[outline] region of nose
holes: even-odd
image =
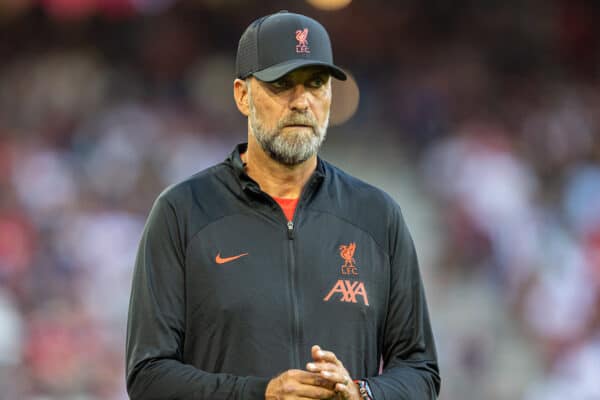
[[[292,97],[290,103],[290,108],[294,111],[300,112],[304,112],[308,109],[309,105],[308,96],[307,90],[303,84],[296,84],[292,92]]]

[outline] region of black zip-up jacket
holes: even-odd
[[[303,369],[311,359],[310,348],[314,343],[335,353],[354,379],[367,379],[376,400],[435,399],[440,387],[436,352],[414,245],[396,203],[383,192],[350,176],[319,158],[317,168],[302,192],[292,224],[288,222],[280,207],[246,175],[240,156],[247,146],[240,144],[226,161],[165,190],[157,199],[147,221],[137,256],[129,310],[127,340],[127,388],[131,399],[229,399],[262,400],[269,380],[287,369]]]

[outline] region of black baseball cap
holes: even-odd
[[[239,42],[236,60],[236,74],[238,78],[244,79],[252,75],[265,82],[271,82],[298,68],[308,66],[326,66],[330,71],[332,76],[340,80],[346,80],[346,75],[343,70],[334,64],[330,40],[327,32],[323,26],[315,20],[306,16],[285,11],[280,12],[262,17],[251,23],[242,35]]]

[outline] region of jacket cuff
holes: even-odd
[[[381,400],[385,399],[383,391],[380,388],[378,384],[369,379],[363,379],[369,384],[369,388],[371,389],[372,396],[374,400]]]
[[[271,379],[267,378],[248,377],[244,386],[243,393],[243,399],[256,400],[264,400],[267,386]]]

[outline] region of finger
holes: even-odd
[[[306,369],[309,371],[318,373],[322,371],[326,371],[335,372],[341,369],[343,369],[344,368],[336,364],[334,364],[330,362],[310,362],[306,364]]]
[[[296,400],[315,400],[315,397],[296,396],[294,396],[293,399]],[[337,397],[337,394],[333,394],[335,395],[331,397],[326,397],[323,399],[330,400],[336,400],[341,399],[339,400],[344,400],[344,397]],[[316,399],[320,399],[322,398],[318,398]]]
[[[301,370],[290,370],[281,376],[281,392],[287,399],[286,395],[294,398],[301,397],[305,397],[313,399],[328,399],[336,395],[334,389],[335,384],[329,382],[318,374],[313,373]]]
[[[312,372],[317,373],[324,377],[330,381],[344,383],[348,378],[349,380],[348,374],[349,375],[345,368],[329,363],[307,363],[307,370]]]
[[[349,372],[346,369],[343,365],[339,365],[333,364],[329,362],[311,362],[306,365],[306,370],[316,373],[322,373],[326,371],[331,373],[338,374],[344,376],[350,376]]]
[[[318,345],[313,345],[311,348],[311,356],[312,356],[314,360],[314,358],[318,358],[317,353],[318,352],[323,349]]]
[[[317,374],[301,370],[287,370],[277,378],[278,384],[276,391],[277,398],[310,399],[332,399],[336,394],[334,389],[335,385]]]
[[[336,382],[332,381],[324,376],[318,373],[314,373],[303,371],[301,371],[305,374],[295,374],[294,379],[303,384],[322,387],[326,388],[330,390],[333,390]]]
[[[324,350],[319,347],[320,346],[315,345],[311,349],[313,360],[318,361],[325,361],[333,363],[337,365],[341,365],[341,363],[333,352]]]
[[[296,385],[291,385],[285,393],[292,396],[301,398],[305,397],[311,399],[329,399],[335,396],[336,392],[333,387],[331,388],[327,388],[320,386],[316,386],[309,384],[304,384],[297,382]]]
[[[327,371],[323,371],[319,374],[324,378],[335,384],[340,383],[346,385],[347,385],[351,382],[351,378],[349,377],[345,371],[333,372]]]
[[[335,387],[336,392],[340,393],[341,394],[343,399],[347,399],[351,398],[351,394],[349,385],[338,383]]]

